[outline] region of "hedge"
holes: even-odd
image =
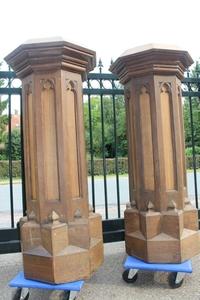
[[[186,168],[189,169],[193,169],[193,157],[191,156],[186,156]],[[200,167],[200,155],[196,155],[196,168],[199,169]]]
[[[9,178],[9,161],[5,160],[0,160],[0,179]],[[20,178],[21,176],[21,161],[12,161],[12,176],[15,178]]]
[[[4,160],[0,160],[0,179],[9,178],[9,162]],[[128,173],[128,160],[127,158],[123,158],[119,157],[117,161],[118,161],[118,170],[119,174],[124,174]],[[106,168],[106,174],[115,174],[116,170],[115,161],[115,159],[110,159],[110,158],[105,160]],[[20,178],[21,176],[21,162],[19,161],[12,161],[12,173],[14,178]],[[94,175],[103,175],[103,159],[99,159],[95,158],[94,161]],[[192,156],[188,156],[187,155],[186,160],[187,169],[192,169],[193,167],[193,160]],[[200,155],[196,155],[196,167],[200,169]],[[91,162],[92,161],[88,160],[88,175],[91,175]]]
[[[124,174],[128,173],[128,159],[126,158],[118,158],[118,170],[119,174]],[[103,159],[94,159],[94,175],[103,175]],[[109,174],[115,174],[115,159],[107,159],[105,160],[106,164],[106,173]],[[193,157],[191,156],[187,156],[186,159],[186,168],[189,169],[193,169]],[[199,169],[200,167],[200,155],[196,155],[196,168]],[[88,162],[88,175],[91,175],[91,163],[89,159]]]
[[[9,162],[4,160],[0,160],[0,179],[8,178],[9,176]],[[127,158],[118,158],[118,170],[119,174],[123,174],[128,172],[128,162]],[[103,175],[103,159],[94,159],[94,175]],[[19,161],[13,161],[12,164],[12,173],[14,178],[18,178],[21,177],[21,162]],[[106,173],[109,174],[114,174],[115,172],[115,159],[106,159]],[[89,159],[88,162],[88,175],[91,175],[91,163]]]
[[[128,173],[128,159],[126,158],[118,158],[118,173],[121,174]],[[115,159],[112,158],[111,160],[110,158],[105,160],[106,170],[106,174],[115,174],[116,172]],[[103,159],[94,159],[94,175],[103,175]],[[88,160],[88,175],[91,175],[91,162],[92,161]]]

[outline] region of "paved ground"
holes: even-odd
[[[125,256],[124,251],[124,242],[117,242],[119,243],[105,244],[105,259],[104,263],[97,272],[93,275],[91,279],[86,282],[82,290],[76,300],[107,300],[114,299],[119,300],[124,299],[128,300],[135,299],[133,300],[158,299],[167,299],[165,300],[174,299],[182,299],[193,300],[200,299],[200,256],[193,258],[193,273],[185,278],[183,286],[176,290],[171,289],[165,284],[159,284],[154,281],[153,273],[149,272],[140,272],[139,274],[138,281],[134,284],[127,284],[120,278],[123,270],[122,263]],[[7,254],[5,255],[0,255],[0,300],[7,300],[11,299],[13,289],[8,287],[8,281],[18,273],[22,268],[21,254]],[[50,292],[42,290],[31,290],[30,300],[48,300],[50,296]]]

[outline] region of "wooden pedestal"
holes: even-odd
[[[22,79],[23,88],[23,122],[26,188],[27,218],[21,219],[21,235],[25,277],[55,283],[59,283],[89,278],[92,272],[101,265],[103,258],[102,225],[100,216],[89,210],[88,199],[86,162],[83,120],[82,83],[86,72],[92,70],[95,65],[95,52],[66,42],[62,40],[55,41],[31,42],[20,46],[5,58],[6,60],[16,72],[18,77]]]
[[[197,211],[187,199],[183,120],[181,96],[181,80],[187,67],[192,64],[192,59],[187,52],[171,47],[164,48],[159,45],[148,45],[141,48],[131,49],[118,58],[111,67],[111,71],[119,76],[120,80],[125,86],[125,94],[127,118],[127,130],[129,149],[129,171],[130,203],[125,211],[125,236],[127,253],[149,262],[168,263],[179,263],[199,253],[200,249],[198,227],[198,220]]]

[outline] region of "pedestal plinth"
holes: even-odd
[[[181,81],[188,66],[193,62],[188,52],[172,47],[166,47],[151,44],[143,47],[128,50],[111,65],[111,71],[119,77],[121,83],[125,85],[125,93],[127,124],[129,169],[130,202],[125,211],[125,232],[126,250],[129,255],[135,256],[149,262],[168,263],[178,263],[188,259],[200,252],[197,209],[193,208],[187,197],[183,123],[181,93]]]
[[[100,215],[96,214],[89,210],[88,199],[86,162],[83,119],[82,79],[85,77],[85,73],[93,69],[95,65],[95,52],[64,41],[60,40],[39,42],[35,41],[21,45],[5,58],[8,63],[22,80],[23,100],[23,123],[26,191],[27,217],[21,220],[21,234],[24,268],[24,273],[27,278],[55,283],[59,283],[89,278],[92,272],[101,265],[103,258],[102,225]]]

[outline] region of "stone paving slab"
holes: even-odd
[[[163,299],[170,300],[175,299],[200,300],[200,255],[195,257],[192,259],[193,265],[193,273],[186,276],[183,286],[178,289],[171,289],[165,284],[161,284],[154,281],[154,274],[151,272],[139,272],[138,280],[133,284],[128,284],[123,281],[121,275],[123,271],[122,264],[125,256],[124,247],[124,242],[119,242],[115,243],[104,244],[105,254],[105,258],[104,263],[92,277],[91,279],[87,281],[78,296],[76,300],[96,300],[100,299],[107,300],[114,299],[118,300],[123,299],[130,300]],[[11,254],[0,255],[0,300],[10,300],[12,296],[13,289],[8,287],[8,283],[18,272],[22,270],[22,266],[21,253]],[[44,290],[36,290],[32,289],[30,295],[29,300],[48,300],[52,292]]]

